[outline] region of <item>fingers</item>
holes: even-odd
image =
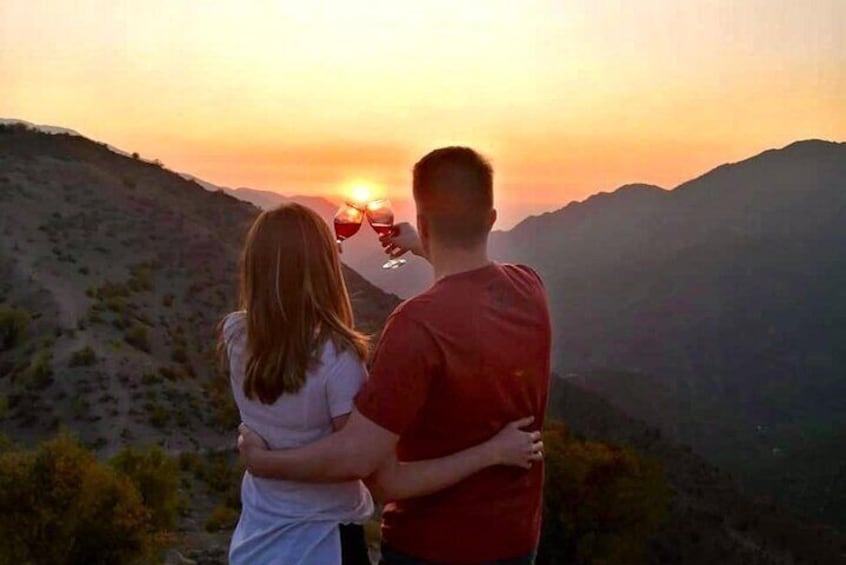
[[[388,241],[384,241],[382,245],[384,252],[392,258],[396,258],[407,253],[409,250],[394,244]]]
[[[537,441],[532,443],[531,450],[531,452],[534,456],[534,454],[539,454],[542,458],[543,452],[543,448],[544,446],[542,441]]]
[[[543,442],[537,441],[532,444],[532,449],[523,465],[520,465],[525,469],[531,469],[535,462],[542,462],[544,457],[543,450]]]
[[[519,429],[526,427],[530,425],[534,422],[534,416],[528,416],[514,421],[509,424],[509,426],[514,428]]]

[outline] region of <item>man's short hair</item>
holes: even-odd
[[[427,218],[430,231],[439,242],[451,247],[471,247],[484,242],[490,230],[488,222],[493,205],[493,171],[489,161],[468,147],[446,147],[432,151],[415,164],[413,172],[413,194],[420,213]]]

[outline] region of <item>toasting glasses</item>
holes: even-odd
[[[379,236],[389,235],[393,229],[394,215],[390,202],[386,199],[380,199],[368,203],[362,207],[348,202],[343,204],[339,209],[334,218],[334,227],[337,241],[339,245],[344,241],[359,231],[365,215],[370,225]],[[406,259],[395,258],[389,260],[382,265],[382,269],[395,269],[405,265]]]

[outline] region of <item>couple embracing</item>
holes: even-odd
[[[382,515],[382,563],[408,565],[444,563],[516,565],[534,563],[541,523],[543,478],[541,428],[545,412],[549,380],[550,322],[544,290],[538,275],[528,267],[489,261],[486,241],[494,222],[492,169],[486,160],[469,148],[449,147],[430,152],[413,167],[413,187],[418,229],[403,223],[381,242],[393,257],[409,251],[426,258],[433,265],[436,281],[427,291],[401,304],[390,316],[367,368],[368,343],[356,330],[334,240],[327,225],[315,213],[300,205],[286,205],[260,214],[248,234],[242,258],[240,311],[228,315],[221,324],[221,343],[227,355],[233,392],[242,420],[239,448],[247,469],[242,482],[242,512],[229,549],[231,563],[336,564],[369,563],[362,525],[374,511],[373,497],[385,503]]]

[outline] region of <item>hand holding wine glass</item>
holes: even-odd
[[[393,258],[399,257],[409,252],[420,257],[425,257],[420,238],[415,228],[410,223],[402,222],[395,224],[391,233],[380,236],[380,242],[386,254]]]
[[[386,237],[390,237],[394,231],[394,214],[390,202],[386,199],[372,201],[366,205],[366,213],[369,223],[380,237],[380,241]],[[406,264],[406,260],[396,257],[390,259],[382,265],[382,269],[395,269],[401,267]]]

